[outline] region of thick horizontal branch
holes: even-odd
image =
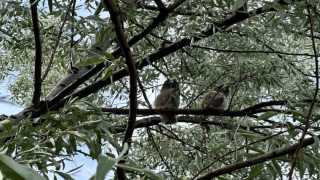
[[[256,113],[264,112],[265,111],[259,109],[261,108],[276,105],[283,105],[287,103],[286,99],[281,101],[275,101],[263,102],[250,107],[242,110],[236,111],[219,111],[207,109],[137,109],[137,114],[142,115],[149,115],[170,113],[173,114],[197,115],[203,115],[222,116],[232,116],[230,117],[239,116],[248,116],[252,115]],[[129,113],[129,109],[109,108],[102,108],[100,109],[104,112],[109,112],[115,114],[127,114]]]
[[[222,116],[232,116],[230,117],[239,116],[248,116],[260,112],[259,110],[247,111],[219,111],[207,109],[137,109],[137,114],[140,115],[147,115],[164,114],[168,113],[173,114],[195,115],[203,115]],[[114,114],[122,114],[126,115],[129,113],[129,109],[109,108],[102,108],[101,111],[106,112]]]
[[[236,170],[255,165],[284,155],[293,154],[296,150],[298,146],[298,143],[295,143],[294,145],[276,150],[247,160],[234,163],[218,169],[214,170],[199,178],[197,179],[200,180],[208,180],[219,176],[224,174],[231,173]],[[302,147],[305,147],[314,143],[314,138],[312,137],[313,138],[308,138],[303,141]]]
[[[178,122],[191,123],[195,124],[199,124],[204,125],[204,124],[218,126],[222,128],[226,128],[228,129],[230,127],[228,123],[217,122],[213,121],[202,121],[204,120],[200,118],[196,118],[193,116],[178,116],[177,119]],[[140,128],[153,126],[156,125],[157,125],[161,122],[161,118],[156,116],[154,117],[149,117],[141,119],[136,121],[134,129]],[[111,127],[110,126],[110,131],[114,133],[121,133],[125,132],[126,124],[122,124],[124,125],[119,125]],[[268,135],[257,130],[255,130],[255,127],[249,127],[240,125],[239,127],[244,130],[249,130],[255,133],[265,136],[267,136]]]

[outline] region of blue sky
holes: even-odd
[[[9,97],[10,97],[10,93],[7,88],[8,81],[6,80],[8,79],[3,79],[5,80],[0,83],[0,97],[6,97],[3,99],[1,99],[0,104],[0,115],[2,114],[9,115],[7,116],[15,114],[21,111],[22,109],[22,108],[15,104],[10,102]]]

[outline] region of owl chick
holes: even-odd
[[[203,99],[200,102],[201,107],[204,109],[225,110],[227,110],[229,105],[229,101],[228,101],[227,97],[229,93],[229,86],[221,85],[212,90],[211,90],[205,94]]]
[[[159,95],[157,96],[155,100],[154,105],[156,109],[175,109],[179,107],[180,103],[180,90],[179,85],[176,79],[174,78],[168,78],[164,83],[161,90]],[[176,116],[173,114],[160,114],[162,120],[161,121],[162,123],[167,124],[173,124],[177,122]]]

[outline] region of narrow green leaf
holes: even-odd
[[[143,173],[149,176],[151,179],[156,180],[160,180],[163,179],[158,176],[153,172],[149,170],[133,165],[129,164],[131,165],[125,164],[117,164],[116,166],[126,170],[135,171],[141,173]]]
[[[103,22],[103,20],[97,15],[92,15],[85,17],[89,20],[93,20],[99,22]]]
[[[309,0],[309,2],[312,6],[316,6],[318,2],[318,0]]]
[[[269,173],[270,174],[274,177],[272,178],[275,179],[277,173],[276,172],[274,168],[271,164],[266,164],[267,170]]]
[[[94,120],[96,121],[91,120],[89,121],[83,122],[84,125],[88,125],[97,124],[103,121],[101,120]]]
[[[297,107],[310,107],[310,103],[305,102],[301,102],[299,103],[298,103],[293,104]]]
[[[288,4],[293,2],[291,1],[293,0],[284,0],[284,2],[288,3]]]
[[[296,166],[296,170],[297,168],[300,176],[300,179],[303,179],[304,173],[305,175],[306,167],[305,165],[307,164],[303,161],[306,160],[307,161],[303,155],[299,155]],[[302,159],[303,159],[305,160],[301,160]]]
[[[267,112],[266,112],[258,117],[257,119],[260,120],[265,120],[269,118],[278,114],[280,113],[278,112],[273,111],[269,111]]]
[[[196,159],[195,163],[196,161],[196,167],[199,169],[197,170],[201,170],[203,167],[202,159],[199,153],[197,151],[196,153]]]
[[[109,67],[108,69],[107,67],[107,70],[103,77],[103,80],[105,80],[111,76],[113,74],[114,70],[114,69]]]
[[[258,139],[263,138],[263,136],[259,134],[253,133],[249,131],[239,130],[240,135],[245,136],[243,137],[253,138],[257,138]]]
[[[312,146],[315,150],[316,148],[316,153],[318,151],[319,147],[319,137],[315,135],[313,137],[315,142]]]
[[[5,132],[1,132],[0,135],[0,139],[1,139],[9,137],[13,136],[12,135],[12,133],[8,131],[3,131]]]
[[[261,174],[263,167],[263,163],[261,163],[257,165],[252,168],[251,169],[251,170],[248,177],[245,179],[254,179]]]
[[[102,155],[100,154],[98,158],[98,162],[97,171],[95,177],[96,180],[104,180],[106,175],[119,160],[120,159],[116,159]]]
[[[87,136],[85,134],[81,133],[78,131],[67,131],[67,133],[75,135],[81,138],[85,138]]]
[[[62,165],[53,158],[52,160],[54,165],[55,165],[56,170],[60,170],[61,166]]]
[[[94,103],[87,101],[82,101],[91,108],[96,111],[100,111],[99,112],[101,111],[101,107]]]
[[[103,52],[102,55],[103,55],[109,59],[113,61],[115,60],[114,56],[112,54],[105,52]]]
[[[62,15],[63,12],[61,11],[53,11],[49,13],[48,16],[53,15],[56,17],[57,17],[61,15]]]
[[[287,9],[283,8],[285,7],[281,5],[277,3],[273,5],[274,8],[281,13],[285,11]]]
[[[268,15],[266,20],[265,23],[266,24],[270,22],[275,19],[275,17],[276,13],[272,13],[271,15]]]
[[[226,147],[229,143],[230,142],[225,142],[221,144],[219,144],[216,148],[216,146],[212,148],[209,152],[211,154],[216,152]]]
[[[279,174],[282,180],[282,173],[281,168],[277,162],[276,160],[272,160],[272,164],[274,168],[278,174],[278,176]]]
[[[47,179],[43,177],[34,170],[29,167],[22,165],[15,161],[10,157],[6,155],[2,154],[0,154],[0,165],[1,171],[7,178],[14,179],[21,179],[30,180],[28,179],[37,180],[45,180]]]
[[[245,2],[245,0],[236,0],[232,6],[232,11],[235,11],[241,7],[242,7]]]
[[[127,142],[126,141],[123,147],[123,149],[119,155],[119,158],[123,157],[123,156],[127,151],[129,147]]]
[[[304,117],[302,118],[306,117],[305,111],[301,110],[292,110],[292,112],[291,110],[292,114],[300,117]]]

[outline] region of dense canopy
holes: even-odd
[[[0,170],[6,178],[44,178],[61,177],[65,179],[76,178],[77,171],[85,171],[81,166],[74,166],[71,171],[65,169],[65,163],[78,154],[90,159],[98,160],[98,167],[94,178],[103,179],[108,172],[107,178],[130,179],[209,179],[215,177],[219,179],[280,179],[289,177],[295,179],[319,179],[319,119],[320,115],[318,101],[318,58],[320,43],[320,0],[272,0],[268,1],[250,0],[136,0],[87,0],[83,1],[39,0],[22,1],[2,0],[0,4],[0,43],[1,67],[0,80],[9,80],[7,87],[11,92],[10,101],[25,108],[19,113],[8,117],[1,116]],[[153,109],[153,101],[158,94],[164,81],[170,77],[176,78],[181,90],[179,109]],[[229,106],[226,112],[200,108],[199,102],[206,92],[222,84],[230,86]],[[177,114],[178,123],[170,125],[160,123],[159,113]],[[15,163],[28,164],[32,169]]]

